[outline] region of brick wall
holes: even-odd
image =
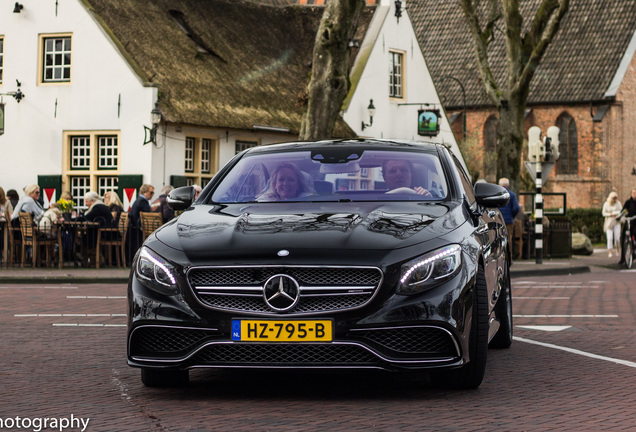
[[[556,166],[544,183],[544,192],[563,192],[567,194],[567,203],[569,208],[590,207],[601,207],[610,191],[617,190],[622,201],[628,196],[632,186],[628,186],[629,180],[636,180],[636,176],[631,175],[635,149],[633,137],[636,137],[636,97],[632,97],[629,103],[631,108],[629,116],[623,117],[624,107],[628,101],[613,104],[601,122],[592,122],[592,114],[600,108],[596,105],[591,111],[589,105],[560,105],[532,106],[525,120],[525,137],[530,126],[538,126],[545,132],[548,127],[555,125],[559,116],[565,112],[573,117],[577,127],[578,141],[578,174],[557,174]],[[492,109],[468,110],[466,122],[467,128],[467,141],[483,151],[485,147],[484,136],[484,123],[489,116],[498,113]],[[484,154],[476,156],[481,168],[480,177],[492,182],[496,181],[496,167],[492,164]],[[462,141],[462,118],[460,114],[451,127],[458,141]],[[636,73],[631,73],[631,91],[625,92],[635,96]],[[623,136],[631,136],[625,142],[621,141]],[[448,111],[449,117],[457,111]],[[625,123],[625,131],[620,130]],[[527,169],[522,165],[523,172]]]

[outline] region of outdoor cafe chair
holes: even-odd
[[[125,246],[128,229],[129,221],[128,213],[122,211],[117,228],[99,228],[98,233],[98,244],[105,249],[104,261],[108,260],[108,264],[112,266],[112,252],[111,248],[114,248],[117,265],[119,267],[125,267]]]
[[[19,215],[22,247],[21,256],[21,267],[24,267],[26,259],[26,250],[27,246],[31,246],[32,250],[32,255],[33,267],[38,266],[38,254],[43,246],[46,252],[46,261],[47,265],[54,261],[55,249],[55,245],[58,244],[58,265],[61,270],[63,263],[63,259],[61,233],[58,228],[55,238],[48,238],[42,235],[34,224],[31,213],[25,212],[20,212]]]
[[[143,240],[145,241],[149,235],[157,229],[163,224],[162,217],[161,213],[155,212],[140,212],[141,227],[143,236]]]

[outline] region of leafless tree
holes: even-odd
[[[531,81],[545,52],[558,30],[560,24],[569,7],[569,0],[540,0],[537,11],[530,25],[524,26],[523,17],[520,12],[520,0],[460,0],[474,44],[477,65],[486,93],[499,112],[499,128],[497,152],[497,177],[509,177],[515,186],[519,183],[524,129],[524,117]],[[497,83],[489,62],[488,51],[498,23],[503,18],[507,70],[505,83]]]
[[[308,88],[308,107],[301,126],[300,139],[305,140],[312,140],[330,138],[336,121],[350,86],[349,73],[350,51],[348,47],[349,40],[353,37],[365,0],[328,0],[316,38],[314,47],[311,77]]]

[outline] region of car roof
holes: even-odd
[[[287,151],[310,150],[324,148],[363,148],[367,149],[371,147],[378,150],[409,150],[435,152],[441,144],[419,141],[380,139],[346,139],[311,141],[299,141],[253,147],[247,150],[247,154],[273,153]]]

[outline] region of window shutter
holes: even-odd
[[[43,203],[43,207],[47,208],[50,207],[50,204],[59,200],[62,190],[62,175],[38,175],[37,183],[40,188],[41,193],[40,195],[40,199]]]
[[[137,197],[138,191],[140,187],[143,183],[143,175],[119,175],[118,178],[118,194],[121,200],[124,205],[124,211],[127,212],[129,211]]]
[[[170,184],[175,188],[181,187],[183,186],[187,186],[187,177],[185,176],[171,175],[170,180]]]

